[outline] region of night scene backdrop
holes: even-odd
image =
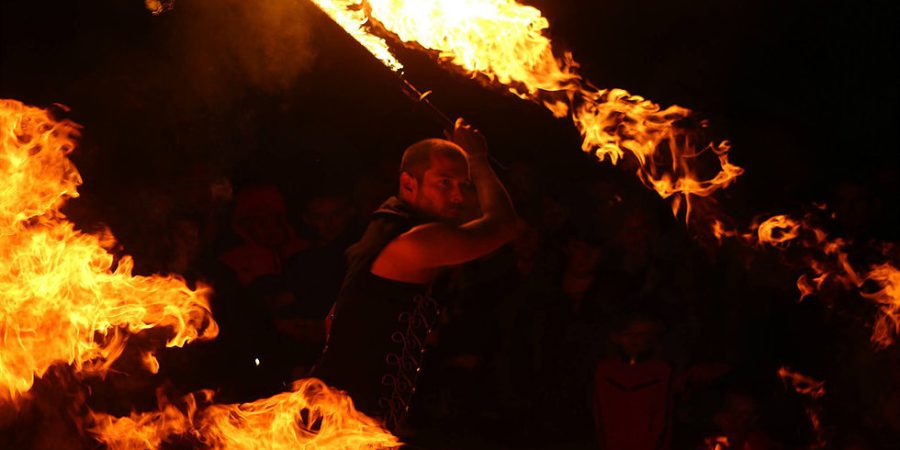
[[[578,131],[543,108],[441,66],[424,52],[397,48],[407,78],[450,116],[462,116],[483,131],[526,226],[522,237],[496,255],[457,269],[410,423],[415,432],[403,441],[422,448],[601,448],[614,434],[596,409],[664,411],[664,440],[642,448],[717,449],[708,439],[728,435],[732,449],[881,449],[900,444],[900,356],[896,344],[879,349],[868,340],[878,311],[853,290],[831,289],[798,302],[797,277],[803,270],[799,247],[782,252],[712,238],[701,207],[693,223],[672,215],[667,202],[640,184],[627,160],[615,166],[582,152]],[[77,150],[71,156],[85,181],[65,211],[82,230],[110,229],[120,243],[118,253],[134,255],[136,274],[175,273],[213,286],[212,308],[223,332],[218,340],[160,352],[161,372],[153,376],[124,368],[104,382],[91,381],[90,408],[118,415],[155,409],[158,385],[180,395],[202,388],[218,389],[217,402],[244,402],[279,393],[315,361],[323,338],[321,327],[343,275],[342,251],[359,237],[368,213],[396,189],[396,169],[404,147],[417,140],[441,135],[441,129],[403,95],[394,76],[308,1],[178,0],[171,11],[153,16],[140,0],[3,1],[0,97],[52,109],[84,126]],[[731,161],[746,170],[733,185],[716,193],[706,207],[721,210],[730,228],[746,230],[754,219],[828,211],[819,223],[829,234],[852,241],[851,257],[862,266],[898,259],[900,180],[896,2],[844,1],[526,1],[547,16],[555,49],[573,51],[583,74],[598,86],[624,88],[662,105],[681,104],[709,121],[713,138],[732,142]],[[237,275],[227,261],[246,239],[233,225],[244,192],[284,197],[280,212],[299,247],[264,289]],[[593,391],[595,363],[618,357],[624,334],[646,324],[652,360],[664,361],[672,388],[660,398],[604,403]],[[0,416],[0,448],[98,448],[89,436],[34,409]],[[783,366],[825,382],[826,392],[820,399],[798,393],[777,376]],[[575,291],[565,281],[577,275],[589,282]],[[40,437],[48,429],[61,430],[56,438]],[[175,441],[171,448],[189,448],[193,444]]]

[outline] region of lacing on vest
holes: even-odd
[[[421,370],[425,351],[425,341],[428,335],[436,324],[439,312],[437,303],[428,293],[414,297],[412,310],[398,315],[397,320],[402,329],[391,334],[391,340],[401,346],[399,353],[390,353],[385,356],[385,361],[392,371],[383,375],[381,380],[382,384],[388,388],[389,394],[379,400],[379,406],[385,410],[385,423],[389,429],[394,429],[405,418],[409,408],[411,398],[415,391],[418,375]]]

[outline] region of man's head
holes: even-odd
[[[415,143],[406,149],[401,162],[399,196],[403,200],[419,213],[435,220],[451,222],[458,222],[464,219],[470,188],[469,170],[465,153],[457,144],[441,139],[428,139]]]

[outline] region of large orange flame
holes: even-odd
[[[184,405],[181,409],[161,399],[159,411],[148,413],[133,413],[130,417],[116,418],[105,414],[93,413],[94,425],[90,431],[111,450],[157,449],[164,442],[178,438],[192,440],[205,448],[223,449],[374,449],[393,448],[400,445],[396,437],[384,430],[377,421],[355,410],[350,398],[340,391],[333,390],[317,379],[304,379],[294,383],[292,391],[250,403],[235,405],[212,405],[198,409],[196,397],[190,395],[184,399]],[[203,391],[203,401],[208,402],[212,399],[211,391]]]
[[[681,127],[679,123],[690,116],[690,110],[676,106],[666,108],[621,89],[597,89],[577,72],[578,65],[569,52],[557,57],[546,34],[549,23],[536,8],[519,4],[513,0],[313,0],[333,19],[383,61],[386,48],[381,40],[374,43],[362,41],[378,38],[372,31],[376,28],[408,45],[435,52],[439,59],[485,82],[504,86],[519,97],[544,105],[558,118],[569,117],[581,133],[583,151],[594,153],[600,160],[608,159],[614,164],[628,152],[639,162],[637,174],[642,181],[664,198],[670,198],[676,215],[684,203],[687,217],[690,213],[690,196],[707,196],[731,183],[744,170],[728,162],[728,142],[698,144],[695,132]],[[713,154],[719,171],[706,179],[700,175],[703,153]]]
[[[107,249],[115,244],[110,234],[95,235],[78,232],[59,209],[68,198],[76,197],[81,178],[67,156],[74,148],[79,126],[67,120],[56,120],[46,111],[9,100],[0,100],[0,179],[5,180],[0,191],[0,401],[16,400],[56,363],[68,363],[80,374],[104,374],[124,349],[128,336],[148,328],[167,327],[173,332],[166,345],[179,347],[193,340],[214,338],[219,331],[211,316],[206,288],[190,290],[180,277],[132,276],[133,261],[125,256],[117,262]],[[356,411],[349,396],[312,379],[295,382],[293,391],[243,405],[211,405],[212,391],[201,392],[207,406],[198,412],[195,396],[186,397],[181,408],[160,397],[160,410],[121,418],[91,412],[93,434],[111,449],[157,449],[172,436],[187,436],[212,449],[303,448],[366,449],[396,447],[399,441],[372,419]],[[160,366],[152,352],[145,352],[141,357],[148,370],[156,372]]]
[[[181,279],[171,276],[132,276],[133,261],[127,256],[117,260],[107,251],[115,242],[109,233],[95,235],[81,232],[59,211],[66,200],[77,196],[76,188],[81,182],[80,175],[67,156],[74,148],[79,126],[67,120],[57,121],[46,111],[9,100],[0,100],[0,278],[0,401],[13,400],[30,389],[36,376],[41,377],[54,363],[72,364],[78,373],[103,374],[122,352],[129,335],[149,328],[164,327],[173,330],[167,346],[180,346],[197,339],[210,339],[217,335],[218,329],[211,316],[205,288],[190,290]]]

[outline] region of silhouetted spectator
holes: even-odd
[[[309,229],[310,247],[294,255],[286,262],[284,272],[287,286],[296,298],[289,317],[281,317],[276,320],[276,325],[281,332],[291,335],[296,342],[296,354],[301,365],[308,369],[320,355],[326,338],[325,323],[326,317],[340,290],[346,269],[345,251],[360,235],[354,219],[354,212],[349,197],[338,193],[325,193],[313,197],[307,203],[303,212],[304,225]]]
[[[233,230],[243,241],[240,245],[224,253],[219,259],[236,275],[238,290],[220,298],[217,312],[221,327],[220,343],[226,350],[222,353],[230,363],[228,368],[233,378],[232,383],[238,397],[249,397],[269,394],[279,391],[296,375],[294,370],[298,364],[294,336],[283,324],[285,320],[292,318],[294,308],[298,300],[287,284],[284,269],[285,261],[310,245],[297,238],[287,219],[287,208],[279,191],[273,186],[262,185],[246,188],[237,194],[232,221]]]
[[[661,450],[671,448],[672,398],[671,391],[672,369],[668,363],[659,358],[657,354],[664,326],[661,321],[645,313],[633,313],[621,318],[610,336],[610,340],[614,347],[615,354],[598,362],[594,374],[594,385],[593,400],[596,428],[601,448],[611,450]]]
[[[726,394],[724,404],[714,415],[712,420],[716,427],[718,435],[728,438],[729,449],[748,450],[779,450],[784,448],[777,443],[759,426],[760,414],[756,399],[748,393],[735,391]]]
[[[579,442],[591,439],[592,431],[589,395],[591,383],[590,379],[594,362],[598,355],[603,328],[602,313],[606,295],[605,278],[600,276],[602,262],[605,256],[602,245],[589,229],[570,233],[564,242],[563,252],[565,259],[561,271],[556,274],[548,284],[549,290],[535,295],[535,339],[540,343],[537,347],[536,355],[540,376],[549,388],[542,391],[544,407],[555,417],[549,433],[557,439]]]
[[[237,194],[232,224],[233,229],[237,235],[243,239],[243,244],[226,252],[221,256],[221,260],[234,271],[243,286],[249,286],[262,277],[280,273],[285,259],[308,247],[310,243],[299,240],[287,220],[286,206],[280,192],[273,186],[253,186],[245,189]]]

